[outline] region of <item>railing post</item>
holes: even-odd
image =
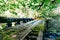
[[[7,26],[9,27],[12,27],[12,22],[7,22]]]
[[[28,20],[23,20],[23,23],[26,23],[27,21]]]
[[[20,23],[20,21],[17,21],[15,25],[21,24]]]

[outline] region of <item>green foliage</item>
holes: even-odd
[[[34,10],[35,10],[40,13],[40,15],[44,18],[51,17],[55,15],[56,17],[57,15],[56,16],[52,11],[52,9],[56,8],[60,2],[59,0],[29,0],[31,1],[25,0],[25,1],[21,1],[21,3],[25,8],[27,6],[28,7]],[[41,13],[41,11],[42,11],[42,12]],[[52,12],[52,13],[51,14],[51,12]],[[48,15],[47,16],[47,14],[48,14]],[[53,15],[52,16],[52,14],[53,14]]]
[[[15,12],[11,12],[16,15],[18,14]]]
[[[9,30],[0,30],[0,40],[17,40],[17,39],[12,37],[15,33],[17,35],[16,33],[19,31],[15,29],[11,29]],[[11,36],[11,35],[12,35],[12,36]]]
[[[40,32],[38,31],[44,31],[44,26],[46,25],[43,24],[39,24],[41,25],[38,25],[31,29],[36,31]]]
[[[7,35],[2,39],[5,40],[16,40],[14,39],[8,35]]]
[[[60,0],[14,0],[12,1],[12,0],[0,0],[0,13],[2,13],[5,12],[6,10],[12,11],[12,14],[14,14],[17,15],[17,13],[15,12],[15,9],[20,9],[21,6],[23,6],[23,7],[28,7],[34,10],[39,11],[41,12],[43,10],[43,13],[41,13],[43,17],[44,16],[44,17],[47,17],[46,13],[47,14],[47,12],[51,11],[53,8],[56,8],[57,6],[60,3]],[[50,13],[48,13],[48,14],[50,14]],[[48,16],[49,16],[49,15]]]
[[[25,7],[26,6],[27,6],[35,10],[36,8],[36,10],[40,10],[42,6],[42,8],[45,7],[43,8],[49,7],[51,9],[55,7],[59,2],[59,0],[55,1],[57,0],[50,1],[52,0],[29,0],[31,1],[26,0],[25,2],[25,0],[20,3]],[[53,2],[53,3],[52,4],[52,2]]]

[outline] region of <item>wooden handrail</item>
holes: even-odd
[[[15,22],[24,21],[29,20],[30,21],[35,19],[31,18],[10,18],[0,17],[0,23],[4,23],[11,22]]]

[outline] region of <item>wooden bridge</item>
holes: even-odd
[[[16,26],[12,28],[15,28],[17,27],[20,28],[22,32],[18,33],[19,35],[17,37],[19,40],[32,40],[32,39],[35,39],[35,40],[42,40],[42,39],[40,39],[40,37],[42,38],[43,34],[42,34],[43,32],[42,33],[38,31],[32,30],[32,28],[36,27],[36,25],[38,25],[40,22],[41,20],[39,21],[39,20],[35,20],[31,18],[0,18],[0,23],[7,23],[7,26],[10,27],[12,26],[12,22],[16,22]],[[20,25],[21,23],[20,22],[23,21],[23,23],[25,23],[26,24]],[[23,29],[26,28],[26,30],[22,31]],[[37,34],[33,34],[35,33],[38,32]],[[41,33],[42,35],[40,36],[40,33]],[[29,21],[31,21],[29,22]],[[23,26],[21,27],[21,26]],[[30,36],[30,35],[32,35]],[[36,24],[37,23],[37,24]],[[35,31],[35,32],[34,32]],[[29,38],[29,39],[28,39]]]
[[[15,23],[16,25],[12,28],[16,27],[14,28],[20,28],[22,30],[19,30],[23,32],[21,32],[17,34],[18,36],[17,35],[18,40],[47,40],[44,38],[48,38],[45,36],[49,34],[45,34],[49,32],[46,31],[49,29],[49,21],[52,21],[50,19],[48,20],[35,20],[31,18],[0,18],[0,23],[7,23],[7,26],[10,27],[12,26],[12,22],[17,22]],[[35,29],[36,25],[39,29],[38,25],[42,24],[41,23],[43,24],[45,28],[44,31],[38,30],[40,31],[33,30],[34,27]],[[22,20],[24,24],[25,23],[26,24],[21,25],[20,21],[21,22]],[[49,40],[53,40],[51,39],[46,39]],[[38,32],[37,33],[37,34],[34,33]],[[22,31],[23,29],[24,31]],[[25,29],[26,30],[24,30],[24,29]]]

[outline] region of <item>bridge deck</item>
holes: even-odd
[[[36,25],[37,25],[41,22],[39,21],[35,21],[37,22],[33,21],[35,22],[33,23],[34,22],[30,23],[30,25],[27,25],[26,29],[27,27],[27,29],[19,33],[18,37],[20,37],[19,40],[24,40],[26,36],[27,37],[28,36],[31,31],[32,33],[32,30],[31,29],[35,27],[36,27]],[[37,38],[37,40],[42,40],[43,32],[40,31],[37,35],[38,35]],[[35,25],[36,22],[37,24]],[[27,23],[26,22],[26,24],[27,24]],[[33,25],[31,25],[31,24],[32,24]]]

